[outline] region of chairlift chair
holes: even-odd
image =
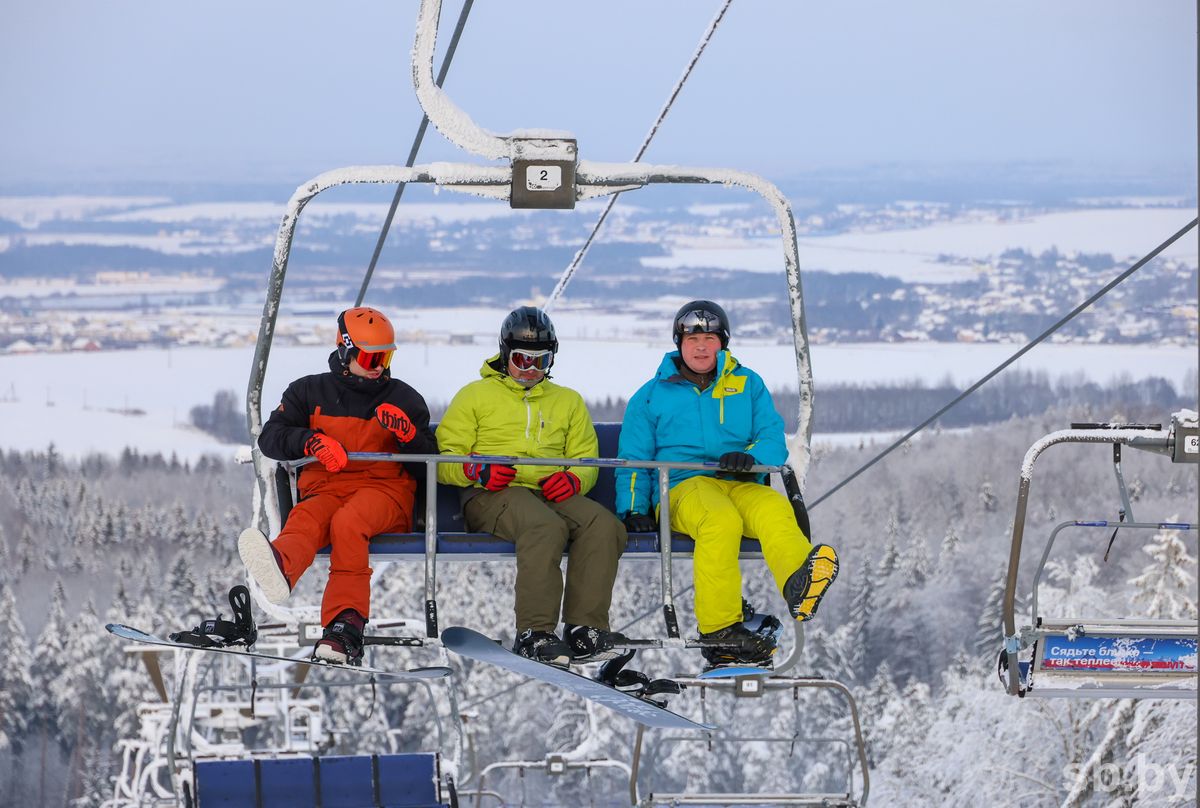
[[[841,792],[801,793],[726,793],[672,792],[642,788],[642,798],[637,797],[645,737],[644,728],[639,727],[634,745],[630,792],[636,806],[643,808],[708,805],[713,806],[794,806],[814,808],[858,808],[867,804],[869,792],[869,766],[856,702],[850,690],[841,682],[813,677],[794,677],[763,676],[732,679],[705,679],[679,676],[675,681],[699,691],[702,706],[706,704],[706,696],[709,691],[735,697],[760,698],[772,694],[785,696],[791,693],[794,733],[786,736],[741,736],[729,733],[697,735],[659,736],[654,739],[655,748],[663,746],[698,744],[729,746],[751,744],[795,745],[799,743],[844,746],[845,750],[845,790]],[[824,690],[843,696],[854,733],[851,741],[836,737],[806,737],[800,733],[801,721],[800,692]],[[854,788],[856,775],[860,779],[861,789]]]
[[[1145,537],[1148,531],[1173,530],[1197,532],[1194,522],[1136,521],[1121,467],[1121,448],[1127,447],[1167,456],[1174,463],[1200,463],[1200,424],[1194,411],[1175,412],[1169,426],[1136,424],[1079,424],[1043,437],[1027,450],[1021,471],[1003,608],[1004,645],[999,658],[999,672],[1009,694],[1022,697],[1197,699],[1197,621],[1137,617],[1102,618],[1085,616],[1052,617],[1042,614],[1038,591],[1057,536],[1066,529],[1083,528],[1126,531]],[[1051,532],[1032,579],[1031,624],[1016,628],[1015,604],[1026,517],[1034,464],[1046,449],[1060,443],[1096,443],[1112,445],[1114,469],[1122,505],[1119,519],[1070,520],[1059,523]]]
[[[507,160],[506,166],[447,163],[411,166],[369,166],[342,168],[324,173],[301,185],[290,199],[276,238],[273,263],[247,391],[246,409],[249,432],[256,439],[261,430],[263,385],[295,232],[301,211],[313,198],[332,188],[357,184],[421,183],[508,202],[513,208],[572,209],[576,201],[663,184],[703,184],[742,188],[759,194],[770,205],[779,223],[798,376],[798,433],[794,444],[795,467],[755,467],[758,471],[780,473],[806,533],[808,527],[801,494],[810,456],[812,381],[798,263],[795,223],[789,202],[775,186],[760,177],[741,171],[632,163],[598,163],[579,159],[578,143],[568,135],[538,131],[499,136],[480,128],[445,95],[433,78],[433,58],[441,0],[421,0],[413,56],[415,91],[432,124],[452,143],[490,160]],[[425,567],[424,644],[437,644],[436,564],[439,559],[501,558],[514,552],[511,543],[454,534],[439,517],[437,485],[427,485],[424,535],[372,540],[372,553],[423,559]],[[660,560],[666,639],[653,644],[682,646],[672,596],[672,557],[687,555],[691,548],[670,535],[667,496],[663,496],[659,537],[634,537],[625,556]],[[276,480],[277,464],[252,446],[252,458],[257,474],[254,520],[267,536],[277,536],[285,516],[291,482],[287,477]],[[316,607],[272,606],[252,581],[250,588],[259,606],[274,618],[293,625],[314,620]],[[436,463],[464,461],[452,456],[370,455],[369,459],[425,464],[427,480],[436,480]],[[634,465],[602,458],[584,461],[545,459],[547,465]],[[668,470],[681,464],[640,462],[635,465],[657,469],[661,490],[665,490]],[[744,545],[747,555],[762,557],[756,542]],[[523,465],[540,462],[522,457]]]

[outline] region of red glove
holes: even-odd
[[[488,491],[498,491],[504,489],[515,479],[517,472],[515,467],[508,465],[473,463],[469,462],[463,464],[464,472],[468,479],[478,482]]]
[[[304,455],[315,457],[324,467],[327,471],[338,472],[345,468],[348,462],[347,454],[341,443],[334,439],[321,433],[315,433],[306,443],[304,447]]]
[[[407,414],[401,409],[390,403],[385,403],[378,406],[375,410],[376,417],[383,427],[393,433],[401,443],[407,443],[417,436],[417,429]]]
[[[562,502],[579,493],[581,489],[580,479],[570,471],[559,471],[539,481],[543,493],[547,500],[554,502]]]

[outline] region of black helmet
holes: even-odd
[[[541,309],[530,306],[522,306],[511,312],[505,319],[500,330],[499,345],[503,363],[507,367],[512,350],[541,351],[549,350],[553,356],[557,351],[558,343],[553,324],[547,314]]]
[[[728,348],[730,332],[729,319],[721,306],[709,300],[696,300],[683,305],[675,315],[672,328],[674,342],[677,348],[681,345],[682,337],[687,334],[700,333],[713,333],[719,336],[723,350]]]

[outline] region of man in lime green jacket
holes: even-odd
[[[482,462],[439,465],[438,482],[462,487],[464,519],[469,530],[487,532],[516,543],[517,567],[515,602],[517,638],[513,650],[529,658],[562,666],[572,661],[608,659],[622,638],[609,630],[608,614],[617,564],[627,540],[626,528],[614,514],[583,495],[595,485],[598,469],[586,466],[511,465]],[[501,328],[499,353],[483,363],[480,380],[468,384],[456,394],[436,431],[441,453],[548,458],[596,458],[599,440],[582,396],[548,379],[558,345],[552,322],[546,313],[534,307],[520,307],[508,315]],[[570,546],[565,591],[560,565],[566,547]],[[561,615],[566,626],[561,639],[555,632]]]

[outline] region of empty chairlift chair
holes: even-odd
[[[1008,693],[1016,696],[1093,698],[1130,697],[1196,699],[1197,687],[1197,621],[1143,617],[1045,616],[1038,591],[1058,534],[1068,529],[1100,529],[1145,538],[1162,529],[1196,533],[1197,525],[1188,522],[1136,521],[1121,467],[1121,448],[1128,447],[1164,455],[1176,463],[1200,463],[1200,431],[1195,412],[1176,413],[1167,429],[1157,425],[1078,424],[1040,439],[1026,453],[1021,473],[1003,610],[1004,645],[999,658],[999,673]],[[1047,448],[1058,443],[1096,443],[1112,445],[1114,467],[1122,504],[1120,519],[1068,520],[1057,524],[1051,532],[1033,576],[1031,599],[1031,623],[1018,629],[1015,616],[1018,575],[1034,463]]]

